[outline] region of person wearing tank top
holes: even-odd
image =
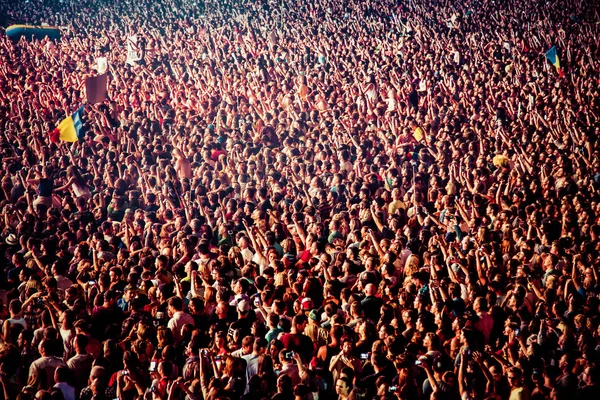
[[[16,337],[13,338],[11,333],[12,331],[12,327],[16,325],[22,325],[23,329],[27,329],[27,324],[26,320],[22,317],[22,303],[17,299],[12,299],[9,305],[10,318],[4,321],[3,326],[3,335],[2,335],[4,342],[11,343],[16,343]]]

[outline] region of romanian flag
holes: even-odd
[[[82,128],[83,126],[81,118],[84,111],[84,107],[83,105],[70,116],[61,121],[57,128],[50,133],[50,140],[55,143],[60,140],[70,142],[75,142],[83,138],[85,133]]]
[[[555,46],[554,46],[548,50],[545,55],[546,57],[556,69],[560,76],[562,77],[564,76],[564,72],[562,70],[560,66],[560,61],[558,55],[557,50]]]

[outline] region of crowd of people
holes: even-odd
[[[12,0],[0,3],[0,24],[45,24],[62,27],[61,40],[0,39],[0,242],[0,323],[0,399],[162,400],[491,399],[596,399],[600,394],[600,257],[600,96],[599,3],[591,0],[528,2],[513,0],[370,0],[218,1]],[[53,143],[48,137],[61,120],[85,103],[85,78],[98,74],[98,57],[108,60],[108,100],[84,108],[82,141]],[[543,55],[556,46],[562,69],[558,72]],[[132,35],[136,37],[139,61],[126,63]]]

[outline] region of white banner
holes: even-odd
[[[134,65],[137,61],[141,60],[141,53],[138,48],[137,45],[137,35],[132,35],[134,36],[129,36],[127,39],[127,59],[126,63],[132,65]]]
[[[107,58],[105,57],[98,57],[96,60],[97,65],[96,68],[98,72],[99,75],[104,74],[107,70],[108,65],[107,62]]]

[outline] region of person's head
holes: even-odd
[[[21,301],[17,299],[14,299],[10,301],[9,306],[9,311],[11,315],[12,316],[16,316],[20,314],[22,309],[22,305]]]
[[[50,339],[46,338],[42,339],[38,347],[38,352],[39,350],[40,355],[44,357],[52,355],[54,350],[54,344],[52,340]]]
[[[162,378],[166,378],[170,376],[172,374],[173,368],[173,364],[169,361],[164,361],[159,363],[157,369],[158,373]]]
[[[73,346],[77,354],[82,354],[86,352],[86,348],[88,344],[88,337],[85,335],[81,334],[77,334],[73,340]]]
[[[592,365],[585,368],[583,374],[582,379],[584,384],[589,385],[595,384],[596,385],[600,384],[600,368],[596,366]]]
[[[309,386],[303,382],[294,387],[293,393],[294,395],[294,400],[306,400],[309,395],[311,399],[313,396]],[[312,371],[308,370],[305,375],[308,376],[311,372]]]
[[[33,331],[32,331],[28,329],[23,329],[20,333],[17,340],[17,346],[21,349],[23,349],[31,345],[33,338]]]
[[[490,373],[495,382],[499,382],[501,381],[503,377],[502,368],[500,365],[496,364],[492,364],[489,368]]]
[[[575,362],[575,359],[572,353],[566,353],[561,356],[561,357],[559,361],[559,367],[563,373],[564,373],[568,372],[572,370]]]
[[[223,331],[218,331],[214,332],[214,347],[219,349],[228,347],[227,346],[227,333]]]
[[[349,396],[352,387],[351,383],[347,377],[341,377],[336,381],[335,390],[337,395],[346,397]]]
[[[249,316],[249,313],[252,308],[252,307],[249,300],[243,299],[238,302],[236,309],[237,307],[238,317],[241,318],[245,318]]]
[[[364,292],[366,296],[375,296],[377,293],[377,288],[374,284],[370,283],[365,286]]]
[[[64,366],[59,366],[55,371],[54,375],[54,379],[57,383],[66,382],[69,380],[70,371],[68,367]]]
[[[252,347],[253,354],[257,355],[261,356],[260,355],[264,354],[266,350],[268,345],[267,340],[263,337],[258,337],[254,339],[253,348]]]
[[[104,367],[100,366],[95,366],[91,368],[90,374],[88,379],[88,383],[91,384],[95,381],[98,380],[104,380],[106,376],[106,371]]]
[[[277,387],[278,393],[291,393],[293,388],[292,384],[292,380],[290,376],[288,375],[280,375],[277,380]]]
[[[273,360],[270,356],[266,354],[263,354],[258,357],[257,364],[257,374],[261,376],[265,374],[272,374],[274,370]]]
[[[233,285],[232,289],[235,294],[246,294],[250,286],[250,284],[248,280],[244,278],[239,278]]]
[[[73,325],[75,329],[75,333],[85,335],[89,333],[90,329],[89,325],[85,320],[81,319],[76,321]]]
[[[378,333],[378,337],[380,340],[384,340],[389,337],[395,334],[394,330],[395,331],[393,326],[386,324],[382,324],[379,328]],[[366,324],[368,323],[365,323],[365,328],[367,327]]]
[[[509,383],[512,388],[520,387],[522,384],[522,371],[520,368],[516,367],[510,367],[508,371],[507,376]]]
[[[482,297],[477,297],[479,298],[476,298],[473,304],[473,308],[476,313],[485,312],[487,312],[488,308],[488,304],[486,298]]]
[[[137,354],[133,351],[126,350],[123,354],[123,365],[124,369],[128,370],[132,370],[136,369],[139,363],[139,359]],[[163,350],[162,358],[165,359],[165,351]]]
[[[157,330],[157,334],[158,346],[162,348],[166,347],[168,345],[173,344],[173,336],[172,332],[169,328],[165,327],[159,327]]]
[[[405,325],[415,324],[417,317],[415,310],[411,309],[407,309],[402,312],[402,320]]]
[[[303,314],[298,314],[293,317],[292,324],[293,328],[295,329],[297,333],[302,333],[307,325],[308,321],[307,317]]]
[[[268,353],[270,357],[274,360],[278,360],[279,354],[283,348],[283,343],[277,339],[273,339],[269,344],[268,349]]]
[[[136,291],[135,287],[131,286],[132,285],[128,285],[124,288],[123,299],[127,302],[131,302],[131,300],[135,297]]]
[[[430,332],[425,335],[424,341],[423,339],[423,344],[427,349],[428,350],[435,350],[439,348],[440,342],[439,336],[436,333]]]
[[[170,315],[174,315],[176,312],[180,312],[183,311],[184,305],[183,306],[183,301],[180,297],[174,296],[169,299],[168,304],[168,311]]]
[[[227,317],[228,309],[228,304],[224,301],[219,301],[215,309],[215,313],[218,317],[222,319]]]
[[[279,323],[280,319],[279,315],[278,315],[274,313],[270,313],[268,316],[267,320],[267,324],[268,328],[273,329],[277,327]]]
[[[106,387],[106,382],[102,379],[95,379],[91,382],[90,387],[90,389],[93,395],[96,396],[100,395]]]
[[[122,277],[122,269],[119,267],[113,267],[109,270],[109,274],[110,282],[113,283],[120,281]]]
[[[355,346],[354,342],[351,340],[346,338],[342,340],[342,344],[341,348],[343,353],[348,356],[352,354],[354,350]]]
[[[106,308],[110,308],[114,307],[118,298],[118,294],[115,290],[109,289],[104,295],[104,305]]]

